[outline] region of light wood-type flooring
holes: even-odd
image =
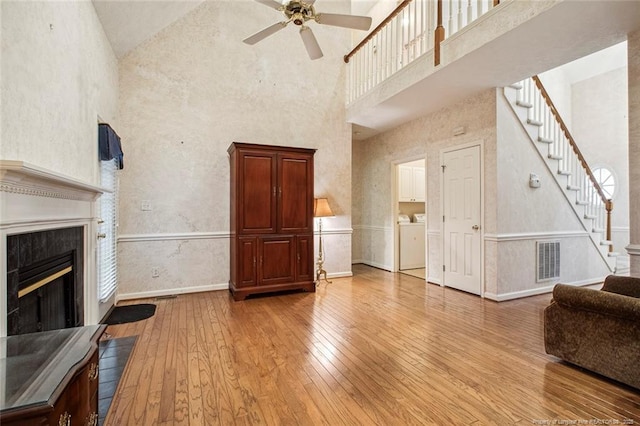
[[[543,310],[551,298],[551,294],[498,303],[435,285],[404,274],[395,274],[355,264],[353,278],[334,279],[332,284],[321,283],[316,293],[300,293],[252,298],[235,303],[226,291],[182,295],[171,299],[143,301],[157,304],[156,315],[146,321],[107,327],[113,337],[139,335],[104,424],[108,425],[199,424],[334,425],[392,425],[433,424],[437,425],[640,424],[640,392],[562,362],[543,351]]]

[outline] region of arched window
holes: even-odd
[[[616,183],[615,178],[612,171],[605,167],[598,167],[594,169],[593,168],[592,172],[596,180],[602,189],[606,198],[609,199],[613,199],[616,191]]]

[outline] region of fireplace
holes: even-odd
[[[83,325],[84,312],[83,271],[84,232],[83,227],[73,227],[13,235],[7,236],[7,335],[12,335],[79,326]]]
[[[98,222],[96,201],[105,190],[101,188],[51,170],[21,161],[0,160],[0,337],[33,331],[55,328],[98,324],[101,306],[98,299],[96,261]]]

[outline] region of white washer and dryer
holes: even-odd
[[[400,236],[400,270],[423,268],[425,267],[425,228],[424,213],[413,215],[414,222],[401,219],[399,220]]]

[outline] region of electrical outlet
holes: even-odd
[[[146,200],[142,200],[144,201],[141,201],[141,210],[144,211],[152,211],[150,201]]]
[[[160,276],[159,268],[155,267],[151,269],[151,273],[153,278],[156,278]]]

